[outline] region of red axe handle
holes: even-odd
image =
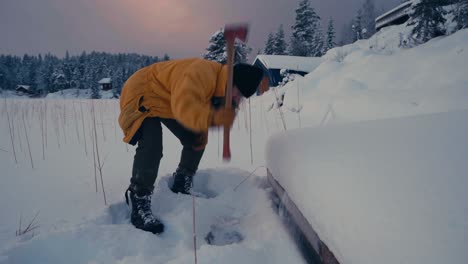
[[[247,41],[248,25],[246,24],[231,24],[231,25],[225,25],[224,36],[226,40],[227,52],[228,58],[227,56],[228,78],[226,88],[225,101],[225,105],[226,109],[232,109],[232,97],[233,75],[233,69],[235,49],[234,43],[236,38],[237,38],[243,41]],[[230,161],[231,157],[230,144],[230,127],[226,126],[224,128],[223,155],[223,161]]]

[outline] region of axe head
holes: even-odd
[[[239,23],[237,24],[229,24],[225,25],[224,32],[224,36],[227,41],[231,41],[234,42],[236,38],[246,43],[248,31],[248,24],[246,23]]]

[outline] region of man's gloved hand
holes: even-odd
[[[236,114],[235,110],[231,109],[221,108],[221,109],[213,111],[211,119],[211,125],[216,126],[226,126],[231,127],[234,121]]]

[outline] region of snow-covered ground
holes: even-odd
[[[129,182],[134,152],[134,147],[127,147],[121,142],[122,134],[117,128],[118,100],[99,100],[95,102],[99,156],[103,165],[103,178],[108,206],[104,205],[101,181],[98,173],[96,193],[93,154],[93,129],[92,100],[1,100],[0,105],[1,137],[0,141],[2,177],[0,207],[1,214],[0,245],[0,263],[193,263],[192,200],[190,196],[173,194],[169,189],[170,175],[177,166],[181,149],[179,141],[168,131],[164,130],[165,150],[153,201],[153,210],[167,226],[167,231],[159,237],[133,228],[129,223],[128,211],[123,194]],[[266,170],[256,170],[257,176],[248,177],[253,168],[248,157],[248,134],[238,126],[235,134],[244,140],[233,139],[233,164],[223,164],[217,145],[218,131],[212,131],[210,145],[195,181],[195,191],[205,197],[196,199],[197,247],[199,263],[257,263],[261,262],[278,263],[301,263],[302,259],[274,211],[269,191],[262,176]],[[213,227],[232,232],[239,232],[243,238],[242,242],[223,246],[207,245],[204,238]],[[15,238],[21,216],[23,230],[37,213],[37,230]],[[15,160],[9,132],[8,119],[12,125],[17,164]],[[221,244],[230,242],[221,236]]]
[[[284,130],[281,115],[272,105],[276,94],[285,93],[283,112],[286,129],[324,126],[327,130],[341,124],[349,139],[356,131],[344,128],[356,121],[404,118],[398,121],[378,121],[391,128],[411,116],[444,112],[468,108],[468,76],[466,72],[468,57],[468,29],[447,37],[439,38],[412,49],[399,49],[399,33],[408,31],[401,26],[388,28],[369,40],[329,51],[320,66],[313,73],[289,83],[285,87],[251,100],[251,127],[248,104],[244,105],[232,132],[232,162],[226,165],[221,159],[222,132],[211,131],[208,145],[195,185],[197,191],[208,197],[196,199],[198,257],[199,263],[301,263],[301,256],[284,229],[269,200],[271,189],[265,185],[265,150],[269,136]],[[123,192],[129,181],[134,148],[123,145],[117,124],[118,100],[94,100],[99,152],[103,167],[103,178],[108,206],[104,205],[99,173],[96,192],[93,156],[91,100],[5,100],[0,100],[0,162],[2,181],[0,188],[0,263],[191,263],[193,259],[191,197],[173,195],[168,189],[169,177],[177,165],[180,148],[178,141],[165,129],[164,153],[152,208],[168,226],[167,232],[159,237],[133,229],[126,218],[127,210],[123,202]],[[358,233],[356,226],[342,222],[338,228],[316,225],[323,239],[344,263],[361,263],[355,260],[364,260],[369,251],[345,238]],[[360,187],[361,198],[383,189],[385,205],[393,206],[392,197],[400,195],[379,185],[383,182],[409,191],[417,184],[402,177],[382,178],[383,174]],[[452,239],[460,242],[460,249],[467,247],[467,241],[443,232],[466,227],[467,209],[453,204],[449,211],[460,210],[455,214],[440,215],[434,222],[450,226],[432,233],[434,239]],[[334,207],[321,200],[324,211],[310,211],[312,224],[317,217],[324,217],[323,223],[335,223],[333,217],[345,213],[332,210],[346,210],[346,214],[366,220],[370,211],[386,211],[376,202],[363,203],[359,211]],[[222,246],[208,246],[202,237],[210,230],[210,225],[221,225],[244,235],[243,242]],[[293,147],[299,142],[317,142],[316,133],[290,132],[297,136],[288,139]],[[15,237],[21,215],[23,229],[37,212],[37,229],[30,233]],[[450,185],[458,181],[450,181],[441,194],[445,198],[460,194],[461,202],[467,198]],[[426,121],[426,130],[442,131],[441,135],[452,136],[453,130],[443,131],[439,122]],[[394,238],[394,233],[385,226],[365,230]],[[419,162],[442,154],[431,149],[420,153]],[[327,141],[331,150],[339,152],[341,141],[330,136]],[[405,243],[397,244],[389,248],[378,248],[383,252],[396,255]],[[289,171],[294,176],[311,177],[310,167],[302,171],[298,169]],[[301,158],[311,164],[323,155],[313,152]],[[437,183],[434,171],[424,184],[431,191]],[[412,245],[428,245],[427,236],[415,237]],[[467,159],[460,146],[454,149],[458,159]],[[319,201],[296,201],[306,207]],[[331,153],[327,158],[337,162],[340,156]],[[279,153],[295,165],[291,154]],[[405,211],[396,211],[401,214],[394,219],[404,219]],[[412,258],[408,263],[427,263]],[[392,150],[383,148],[384,155],[390,155]],[[415,224],[409,221],[407,226],[391,226],[398,229]],[[444,247],[440,253],[455,252]],[[375,134],[364,134],[370,141]],[[316,185],[330,183],[328,178]],[[346,196],[352,203],[355,196]],[[247,176],[259,166],[252,177]],[[466,144],[466,139],[461,138],[460,144]],[[347,184],[356,183],[349,178]],[[17,156],[15,161],[12,144]],[[463,217],[454,221],[453,216]],[[235,187],[247,178],[235,191]],[[336,185],[344,183],[337,180]]]

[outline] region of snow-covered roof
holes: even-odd
[[[318,57],[302,57],[298,56],[276,55],[258,55],[255,60],[256,61],[258,60],[269,69],[287,69],[300,71],[307,72],[311,72],[320,65],[323,61],[323,59]]]
[[[110,84],[111,82],[111,78],[104,78],[102,79],[97,83],[102,84]]]
[[[28,85],[17,85],[16,89],[19,90],[17,89],[21,89],[30,90],[30,86]]]
[[[413,6],[413,1],[408,1],[401,4],[390,10],[379,16],[374,20],[377,21],[378,21],[389,15],[393,13],[401,10],[404,9],[409,8],[412,4]]]

